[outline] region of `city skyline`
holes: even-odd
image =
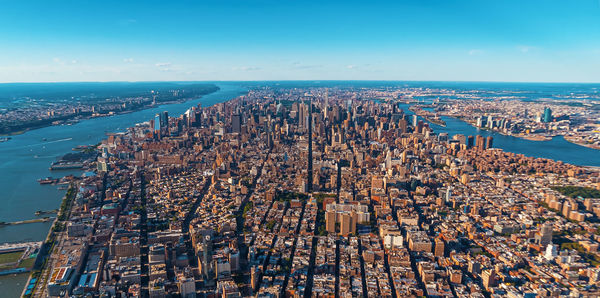
[[[482,3],[475,1],[403,1],[395,2],[379,1],[371,4],[330,2],[323,4],[313,2],[283,3],[268,1],[243,2],[239,1],[215,2],[137,3],[75,3],[64,4],[37,2],[5,4],[0,20],[0,39],[4,40],[0,64],[0,82],[133,81],[345,80],[564,82],[600,82],[600,75],[596,70],[600,64],[600,34],[597,29],[600,25],[600,2],[591,0],[572,3],[549,1]]]

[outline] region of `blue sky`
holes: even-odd
[[[212,0],[208,1],[53,1],[0,0],[0,82],[73,81],[220,80],[320,80],[332,79],[401,80],[600,82],[600,0],[577,0],[573,1],[533,0],[460,1],[442,0],[386,1],[252,1]]]

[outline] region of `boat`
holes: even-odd
[[[55,162],[51,164],[50,170],[59,170],[76,169],[80,169],[84,167],[84,164],[81,162]]]
[[[74,151],[83,151],[92,147],[88,145],[81,145],[77,146],[71,149]]]
[[[11,139],[11,137],[1,137],[0,140],[0,142],[5,142]]]
[[[45,177],[47,178],[38,179],[38,182],[43,185],[44,184],[52,184],[58,182],[59,179],[55,179],[51,177]]]

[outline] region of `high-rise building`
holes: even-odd
[[[547,123],[552,122],[552,110],[550,108],[546,107],[544,110],[543,117],[543,122]]]
[[[331,233],[335,233],[336,231],[336,212],[334,211],[329,211],[327,212],[326,213],[326,228],[327,232]]]
[[[438,238],[435,241],[434,255],[438,257],[442,257],[444,256],[445,248],[445,244],[443,240]]]
[[[406,133],[407,131],[407,121],[404,119],[400,119],[399,122],[399,129],[401,132],[402,133]]]
[[[306,118],[305,111],[305,105],[304,103],[300,103],[298,106],[298,123],[299,129],[303,130],[305,127]]]
[[[168,136],[169,132],[168,127],[169,122],[168,117],[168,111],[164,111],[159,114],[156,114],[154,120],[154,131],[160,135],[158,136]]]
[[[482,282],[485,289],[489,290],[489,288],[495,286],[496,281],[496,277],[495,270],[491,269],[487,269],[489,270],[484,270],[481,275]]]
[[[416,127],[417,127],[417,133],[423,133],[424,122],[421,120],[419,120]]]
[[[160,115],[160,124],[161,128],[168,128],[169,122],[169,120],[168,111],[163,111]]]
[[[468,136],[467,139],[467,148],[472,148],[474,145],[474,137],[472,136]]]
[[[476,145],[477,149],[481,150],[485,150],[486,148],[486,144],[485,137],[481,136],[482,135],[477,135],[475,141],[476,141]]]
[[[233,114],[231,120],[232,132],[235,133],[241,133],[241,115],[239,114]]]
[[[160,114],[156,114],[153,121],[153,128],[154,132],[159,134],[160,136],[161,124],[161,119]]]
[[[486,139],[486,146],[485,144],[486,149],[488,149],[492,148],[493,144],[493,138],[492,136],[488,136]]]
[[[539,234],[540,234],[539,241],[540,246],[544,247],[552,243],[553,225],[550,223],[545,223],[541,228]]]
[[[313,174],[312,141],[312,97],[309,104],[308,117],[308,165],[307,170],[308,174],[307,181],[307,191],[308,193],[312,193],[313,178]]]

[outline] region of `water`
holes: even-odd
[[[21,293],[25,286],[26,281],[27,283],[28,274],[21,274],[17,275],[0,276],[0,290],[2,294],[0,296],[5,297],[20,297]]]
[[[237,84],[219,83],[220,90],[214,93],[206,95],[201,98],[181,103],[164,105],[127,114],[85,120],[70,126],[51,126],[26,132],[20,135],[13,136],[11,140],[0,144],[0,183],[2,208],[0,208],[0,221],[15,221],[35,218],[34,211],[57,209],[65,192],[52,185],[40,185],[36,179],[54,175],[56,177],[73,173],[81,175],[81,172],[71,171],[50,172],[48,169],[51,163],[78,145],[96,144],[106,137],[105,133],[123,131],[127,128],[139,123],[150,120],[157,112],[168,111],[169,115],[177,116],[183,113],[189,108],[200,103],[205,107],[231,99],[245,93],[246,89]],[[52,223],[47,222],[22,225],[0,227],[0,243],[20,241],[39,241],[44,240]],[[27,274],[0,277],[0,293],[11,293],[5,297],[15,297],[19,295],[28,276]]]
[[[591,166],[596,166],[600,167],[600,150],[593,149],[568,142],[561,136],[555,137],[551,140],[547,141],[533,141],[506,135],[491,131],[476,128],[463,121],[454,118],[441,116],[446,123],[446,127],[444,127],[430,123],[430,125],[436,133],[447,132],[450,136],[455,134],[472,135],[493,136],[493,147],[502,149],[505,151],[523,154],[527,156],[547,158],[556,160],[560,160],[574,165]]]
[[[430,123],[429,124],[435,133],[447,133],[450,137],[457,134],[461,134],[467,136],[472,135],[493,136],[493,147],[503,149],[504,151],[523,154],[527,156],[553,159],[576,165],[585,166],[593,166],[600,167],[600,150],[593,149],[568,142],[561,136],[555,137],[551,140],[547,141],[534,141],[501,134],[497,132],[487,130],[483,130],[455,118],[444,116],[440,116],[446,123],[446,127]],[[407,108],[411,105],[405,104],[400,104],[399,107],[406,113],[411,115],[415,114]],[[427,121],[420,117],[420,120]]]

